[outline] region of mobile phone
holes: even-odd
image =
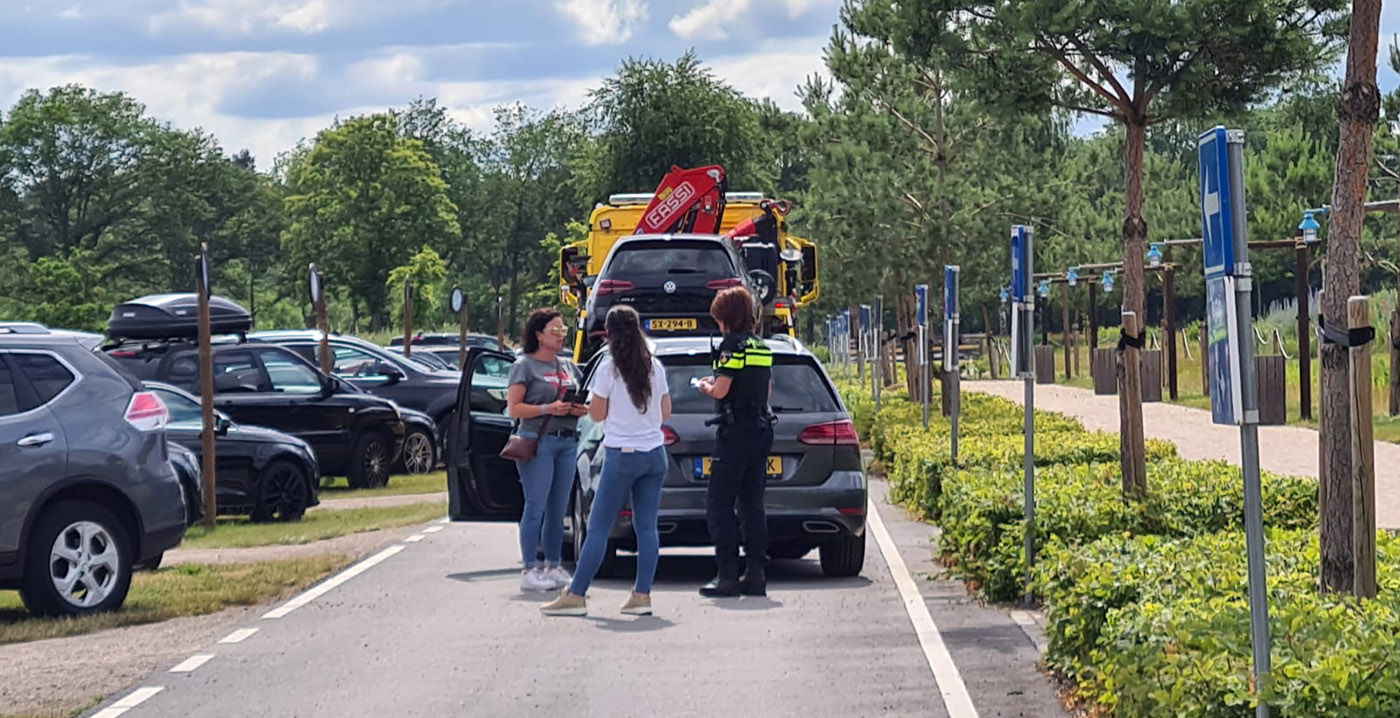
[[[582,404],[581,398],[577,389],[569,388],[571,389],[567,389],[561,400],[567,403],[574,404]]]

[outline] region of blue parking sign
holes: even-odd
[[[1224,126],[1217,126],[1199,136],[1198,142],[1204,267],[1207,278],[1234,274],[1235,264],[1234,212],[1236,208],[1230,185],[1228,134]]]
[[[1011,257],[1012,271],[1011,290],[1012,300],[1016,302],[1027,302],[1032,300],[1031,293],[1031,272],[1030,241],[1031,231],[1029,227],[1022,225],[1016,225],[1011,228]]]
[[[915,291],[917,303],[916,314],[916,323],[920,326],[926,326],[928,322],[928,290],[929,288],[927,284],[919,284],[915,286]]]
[[[944,317],[950,320],[959,316],[959,301],[958,299],[960,267],[956,265],[945,265],[945,272],[944,276],[945,284]]]
[[[1242,395],[1240,391],[1241,367],[1238,344],[1236,337],[1237,328],[1235,293],[1235,277],[1219,276],[1206,281],[1208,361],[1209,365],[1211,402],[1213,423],[1238,426],[1243,418]]]

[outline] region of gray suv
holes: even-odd
[[[171,465],[164,429],[169,413],[162,401],[102,355],[90,351],[73,335],[36,326],[0,323],[0,589],[18,589],[30,612],[50,616],[79,615],[117,609],[127,596],[134,566],[149,564],[184,538],[186,509],[179,479]]]

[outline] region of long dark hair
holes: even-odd
[[[633,404],[640,413],[646,413],[652,394],[653,356],[641,327],[639,314],[631,307],[619,304],[608,311],[605,321],[610,355],[617,372],[623,380]]]
[[[534,310],[527,319],[524,325],[522,333],[522,353],[527,354],[533,354],[539,350],[539,340],[538,336],[552,320],[563,315],[557,309],[545,307]]]

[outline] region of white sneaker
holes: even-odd
[[[520,587],[522,591],[539,591],[544,592],[554,590],[556,587],[552,581],[548,578],[545,569],[538,567],[522,571],[520,583]]]
[[[567,588],[571,585],[573,578],[569,572],[561,566],[558,566],[547,569],[544,575],[547,580],[552,582],[552,588],[557,589]]]

